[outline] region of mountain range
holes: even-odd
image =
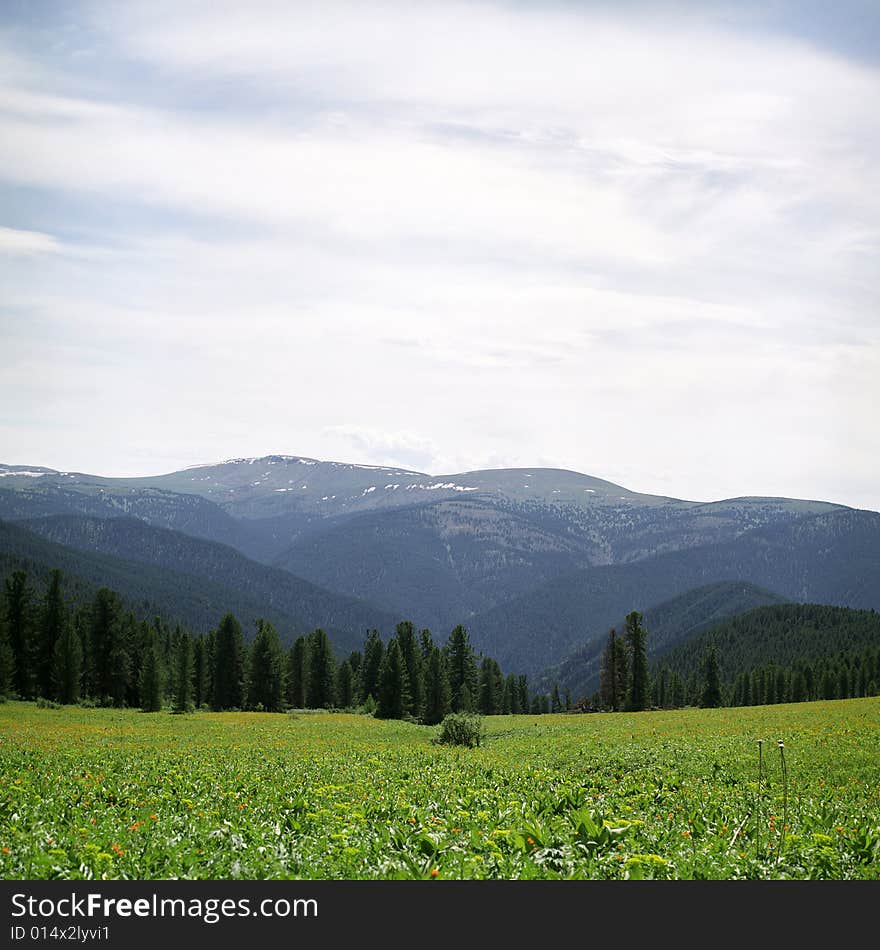
[[[38,573],[56,565],[84,588],[107,583],[133,602],[199,629],[211,628],[227,610],[238,611],[248,633],[259,615],[271,620],[287,640],[322,625],[340,654],[360,647],[369,628],[390,636],[397,621],[408,619],[444,640],[453,626],[464,623],[476,648],[496,658],[506,672],[526,673],[538,683],[554,678],[575,692],[595,687],[596,663],[609,630],[635,609],[644,613],[654,654],[745,610],[788,601],[880,609],[880,514],[819,500],[743,497],[705,503],[638,493],[599,478],[571,471],[541,468],[487,470],[437,476],[402,468],[330,462],[296,456],[277,455],[190,468],[158,476],[117,478],[24,465],[0,465],[0,562],[6,569],[26,563]]]

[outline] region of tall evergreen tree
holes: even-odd
[[[474,652],[470,642],[467,630],[461,625],[457,625],[451,632],[447,645],[448,670],[451,690],[451,703],[453,712],[472,711],[474,707],[474,699],[478,689],[478,674]]]
[[[308,636],[309,671],[307,697],[308,706],[312,708],[331,708],[335,702],[336,663],[330,642],[325,631],[319,627]]]
[[[174,694],[172,710],[178,713],[184,713],[192,711],[193,707],[194,655],[192,638],[186,632],[181,632],[176,644],[176,672]]]
[[[361,689],[360,700],[361,704],[365,703],[371,695],[374,701],[378,701],[378,694],[379,672],[384,654],[385,648],[378,631],[374,629],[369,632],[365,641],[361,677]]]
[[[377,705],[375,717],[385,719],[402,719],[410,713],[411,703],[406,665],[397,638],[392,638],[385,652],[380,670]]]
[[[22,570],[15,570],[5,583],[5,621],[8,640],[13,656],[12,684],[14,693],[24,699],[32,698],[34,685],[33,654],[33,619],[32,602],[33,592],[28,582],[26,572]]]
[[[80,635],[72,622],[68,621],[64,625],[54,648],[51,695],[59,702],[66,705],[77,703],[81,697],[83,662],[83,651]]]
[[[145,712],[157,712],[162,710],[162,704],[164,673],[164,659],[158,631],[154,625],[148,629],[147,636],[145,641],[140,673],[140,691],[141,709]]]
[[[98,590],[92,605],[90,638],[93,669],[92,695],[103,702],[118,706],[123,706],[129,684],[130,662],[126,639],[126,630],[121,600],[116,592],[105,587]]]
[[[484,657],[480,665],[478,693],[479,697],[478,706],[480,712],[484,715],[500,715],[503,695],[503,680],[498,663],[492,657]]]
[[[629,650],[629,685],[626,702],[627,710],[638,711],[646,709],[649,705],[650,689],[649,669],[647,659],[647,632],[642,625],[642,615],[637,611],[632,611],[626,616],[625,637]]]
[[[193,701],[196,709],[209,704],[212,695],[211,688],[211,646],[208,636],[202,635],[195,639],[193,651]]]
[[[53,569],[39,614],[39,620],[37,629],[34,670],[37,695],[49,698],[53,698],[53,672],[56,644],[69,622],[69,613],[62,594],[62,577],[60,569]]]
[[[354,705],[355,693],[355,676],[349,659],[345,659],[340,665],[337,671],[336,696],[338,705],[344,709],[348,709]]]
[[[410,704],[409,715],[418,720],[422,715],[424,703],[424,679],[420,641],[416,637],[414,625],[409,621],[403,621],[396,626],[396,637],[407,672],[407,678],[410,696]]]
[[[451,709],[451,691],[445,654],[436,644],[432,648],[426,664],[426,674],[425,705],[423,720],[427,725],[439,724]]]
[[[272,625],[261,618],[257,623],[257,632],[250,652],[248,704],[252,709],[261,708],[269,712],[278,712],[282,710],[285,697],[285,658],[279,636]]]
[[[601,658],[600,679],[600,701],[603,707],[612,711],[617,711],[623,708],[625,700],[629,666],[625,643],[617,635],[616,631],[613,627],[609,633],[608,639]]]
[[[308,642],[306,636],[299,636],[294,641],[288,652],[287,661],[287,684],[286,689],[287,701],[290,706],[297,709],[307,708],[308,662]]]
[[[216,710],[244,708],[244,645],[241,627],[236,617],[231,613],[227,613],[222,619],[214,637],[214,686],[212,707]]]
[[[721,680],[717,652],[713,646],[707,650],[702,663],[703,687],[700,705],[705,708],[718,708],[721,704]]]
[[[5,619],[0,614],[0,702],[4,701],[12,694],[15,668],[14,656],[9,641]]]

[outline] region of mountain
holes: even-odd
[[[677,645],[691,640],[704,631],[727,619],[760,607],[784,603],[783,597],[748,582],[721,582],[693,589],[642,611],[644,628],[649,632],[646,643],[649,659],[660,658]],[[602,654],[607,642],[607,630],[605,635],[593,639],[557,664],[546,669],[535,681],[535,688],[549,690],[554,682],[577,698],[590,696],[598,689]],[[612,626],[619,634],[623,634],[625,617],[621,615]]]
[[[0,548],[6,555],[31,556],[43,565],[52,556],[63,571],[118,590],[123,595],[147,596],[155,589],[151,599],[172,606],[196,632],[214,626],[227,610],[237,613],[245,631],[250,635],[259,616],[272,620],[284,640],[323,626],[340,655],[362,647],[367,630],[375,628],[388,636],[401,617],[364,602],[332,592],[283,571],[251,561],[228,546],[196,539],[172,530],[153,527],[133,518],[97,518],[63,515],[29,520],[23,525],[3,524]],[[50,549],[31,555],[34,535],[53,544]],[[194,596],[202,606],[196,610],[191,602]],[[87,552],[92,559],[84,559],[80,552]],[[154,570],[145,575],[145,565]]]
[[[294,576],[348,603],[366,603],[385,617],[406,618],[442,637],[458,622],[469,627],[473,641],[510,670],[536,676],[604,634],[632,609],[646,610],[695,589],[723,582],[749,583],[796,602],[808,599],[854,607],[877,605],[878,514],[817,500],[744,496],[705,503],[635,492],[595,476],[559,469],[525,468],[473,471],[439,476],[392,466],[364,466],[285,454],[194,467],[157,476],[115,478],[29,466],[0,465],[0,516],[26,526],[49,516],[132,522],[224,546],[222,559],[201,550],[180,554],[178,538],[165,565],[193,573],[195,562],[214,565],[209,578],[220,582],[227,570],[234,585],[249,574],[227,553],[234,548],[251,566]],[[127,528],[111,536],[115,556],[136,561],[164,548]],[[327,602],[327,610],[347,629],[358,613]],[[247,590],[278,596],[271,574],[256,573],[263,581]],[[102,546],[110,543],[109,527],[99,533]]]
[[[471,638],[480,649],[495,657],[504,668],[535,674],[557,663],[574,651],[604,637],[630,610],[644,611],[689,590],[722,581],[747,582],[768,589],[784,599],[863,608],[880,608],[880,513],[843,509],[749,531],[734,540],[670,552],[628,563],[590,568],[557,578],[470,620]]]

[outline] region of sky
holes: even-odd
[[[880,3],[861,2],[418,2],[30,2],[0,3],[0,461],[109,475],[157,474],[229,458],[278,454],[412,468],[438,475],[485,468],[544,466],[577,470],[639,491],[705,501],[751,494],[811,498],[880,511]]]

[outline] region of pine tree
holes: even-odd
[[[500,669],[497,662],[492,657],[484,657],[480,667],[478,693],[479,697],[478,708],[483,715],[498,715],[501,711],[503,683]]]
[[[365,704],[368,697],[372,696],[374,702],[378,700],[378,693],[379,673],[385,650],[384,645],[377,630],[371,630],[368,634],[364,645],[361,679],[361,689],[360,700],[361,704]]]
[[[558,683],[554,681],[551,693],[550,702],[550,711],[553,713],[558,713],[562,711],[562,706]]]
[[[12,685],[13,693],[24,699],[32,698],[34,685],[33,666],[33,614],[31,601],[33,593],[28,581],[26,572],[22,570],[15,570],[5,583],[5,622],[8,640],[13,656]]]
[[[311,633],[308,640],[309,670],[307,693],[308,706],[312,708],[330,708],[335,705],[336,661],[327,634],[323,629],[319,628]]]
[[[472,649],[467,631],[463,626],[457,625],[451,632],[447,645],[448,670],[452,695],[451,703],[453,712],[472,711],[474,696],[478,688],[478,675],[473,648]]]
[[[260,618],[257,622],[257,631],[250,653],[249,671],[248,704],[252,709],[262,709],[269,712],[278,712],[282,710],[285,697],[285,659],[279,636],[272,625]]]
[[[406,665],[397,639],[393,637],[385,651],[379,676],[378,698],[375,716],[382,719],[402,719],[407,716],[411,707],[411,702]]]
[[[603,707],[612,711],[618,711],[624,706],[629,666],[626,645],[621,639],[617,637],[616,630],[612,628],[609,633],[608,640],[601,659],[600,680],[600,700]]]
[[[419,719],[422,715],[424,703],[424,677],[422,664],[421,645],[416,636],[414,626],[411,621],[403,621],[396,626],[396,636],[406,668],[410,699],[409,715],[415,719]]]
[[[721,704],[721,679],[717,653],[714,647],[710,647],[704,656],[702,664],[703,687],[700,705],[705,708],[718,708]]]
[[[163,690],[164,672],[164,664],[159,635],[154,625],[149,629],[144,648],[140,674],[140,689],[141,709],[145,712],[156,712],[161,711]]]
[[[117,593],[105,587],[98,590],[92,606],[90,638],[93,669],[92,695],[105,703],[122,706],[129,682],[130,666],[129,654],[126,645],[121,602]]]
[[[35,662],[35,682],[37,695],[53,699],[53,672],[56,644],[69,622],[69,615],[62,593],[62,576],[60,570],[52,569],[50,576],[50,581],[39,614],[39,620],[36,639]]]
[[[650,693],[650,684],[646,649],[647,632],[642,626],[642,615],[637,611],[633,611],[626,616],[625,637],[629,651],[629,687],[627,693],[626,706],[629,711],[639,711],[648,708]]]
[[[208,636],[203,635],[196,638],[194,644],[193,671],[193,700],[195,708],[200,708],[206,705],[210,705],[210,699],[212,695],[211,684],[211,670],[212,662],[211,651],[212,647]]]
[[[12,694],[15,668],[14,655],[9,640],[4,618],[0,615],[0,702],[4,701]]]
[[[81,697],[81,689],[83,665],[83,653],[81,639],[74,625],[68,621],[64,626],[54,648],[51,693],[55,700],[65,705],[77,703]]]
[[[354,704],[354,675],[350,661],[346,659],[340,665],[337,672],[336,694],[338,705],[344,709],[350,709]]]
[[[288,653],[287,660],[287,683],[286,692],[288,705],[296,709],[302,709],[307,708],[308,656],[308,643],[306,637],[300,635],[294,641]]]
[[[517,679],[518,693],[518,705],[520,712],[527,713],[530,708],[530,693],[527,676],[526,674],[520,674]]]
[[[439,724],[451,709],[451,691],[445,654],[439,647],[433,645],[426,666],[426,678],[425,707],[423,721],[429,725]]]
[[[176,670],[174,696],[172,711],[178,713],[184,713],[191,712],[193,708],[193,694],[194,660],[193,645],[191,637],[185,631],[178,639],[176,650]]]
[[[222,619],[215,635],[214,646],[214,685],[212,706],[213,710],[240,709],[244,707],[244,645],[241,627],[236,617],[231,613],[227,613]]]

